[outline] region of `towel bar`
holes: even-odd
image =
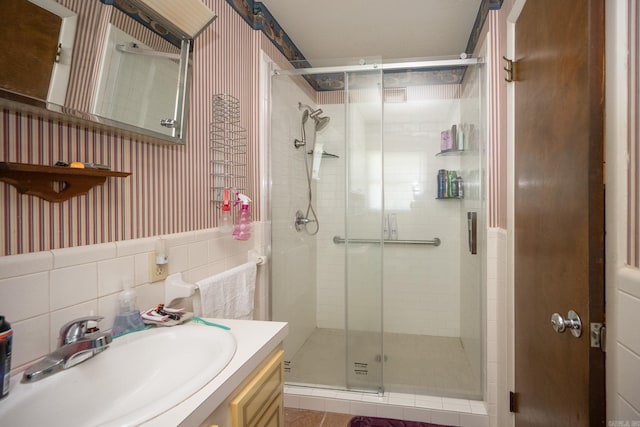
[[[385,244],[398,244],[421,245],[426,245],[439,246],[442,240],[436,237],[431,240],[389,240],[367,239],[346,239],[338,236],[334,236],[333,239],[334,244],[343,244],[347,242],[357,244],[374,244],[383,242]]]
[[[165,291],[165,306],[169,307],[172,301],[179,298],[185,298],[193,296],[198,288],[198,284],[184,281],[180,272],[169,275],[164,281]],[[266,263],[266,255],[259,255],[257,251],[251,249],[248,253],[248,261],[257,263],[255,265],[262,265]]]

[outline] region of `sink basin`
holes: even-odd
[[[115,339],[107,350],[76,366],[34,383],[26,384],[20,383],[20,376],[13,377],[9,395],[0,402],[0,424],[8,426],[122,426],[137,425],[159,415],[188,398],[214,378],[231,361],[236,349],[236,342],[231,332],[197,323],[178,326],[157,328],[134,333]]]

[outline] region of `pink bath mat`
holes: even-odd
[[[350,420],[348,427],[452,427],[438,424],[426,423],[422,422],[408,421],[393,419],[358,416]]]

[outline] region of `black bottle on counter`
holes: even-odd
[[[4,316],[0,316],[0,392],[0,399],[8,395],[9,391],[11,371],[11,360],[12,344],[13,332],[9,323],[5,320]]]

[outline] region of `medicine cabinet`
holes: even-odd
[[[73,124],[82,124],[94,129],[116,130],[117,134],[148,142],[185,143],[187,125],[193,34],[184,34],[168,17],[156,15],[145,6],[152,0],[86,0],[81,2],[65,0],[3,0],[3,12],[0,16],[0,35],[11,53],[3,54],[0,63],[0,106],[15,111],[36,114],[46,118],[54,118]],[[192,0],[180,5],[193,4],[206,12],[196,14],[205,23],[198,31],[202,31],[216,16],[199,0]],[[14,82],[36,69],[34,57],[40,70],[39,75],[28,75],[24,86]],[[33,36],[35,41],[25,42],[25,35]],[[38,85],[44,88],[34,92],[30,90]],[[39,18],[31,19],[35,12]]]

